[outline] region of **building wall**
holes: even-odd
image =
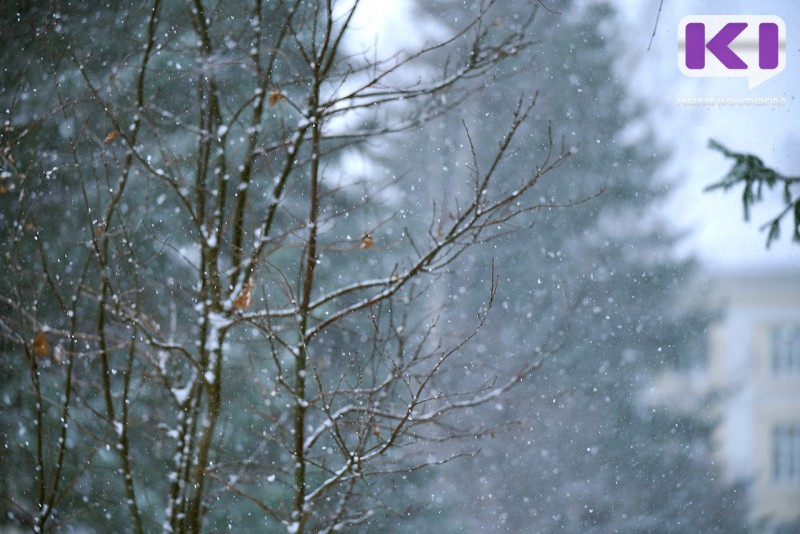
[[[710,332],[709,373],[713,387],[721,395],[719,424],[715,436],[717,452],[729,481],[745,480],[751,482],[754,520],[792,521],[800,518],[800,271],[759,270],[755,271],[711,273],[709,294],[713,302],[722,307],[722,315]],[[790,349],[797,362],[796,366],[775,368],[776,332],[783,332],[782,328],[798,338]]]

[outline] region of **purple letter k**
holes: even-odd
[[[703,23],[688,23],[686,27],[686,66],[690,69],[703,69],[705,65],[705,51],[706,47],[727,69],[747,69],[747,64],[729,48],[730,43],[747,27],[747,23],[728,23],[705,45],[705,27]]]

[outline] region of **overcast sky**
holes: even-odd
[[[708,139],[713,138],[732,149],[759,155],[766,163],[785,175],[800,176],[800,29],[800,2],[790,0],[776,1],[741,1],[713,2],[693,0],[665,0],[651,50],[646,51],[656,19],[659,1],[617,0],[626,30],[623,36],[629,43],[628,53],[621,60],[621,71],[629,76],[632,90],[649,104],[649,119],[661,141],[675,155],[664,176],[674,184],[672,199],[664,211],[677,226],[690,232],[683,247],[698,255],[706,264],[716,267],[749,266],[775,264],[800,266],[800,245],[790,242],[790,224],[783,225],[782,240],[766,251],[764,247],[766,234],[758,228],[775,213],[777,204],[754,211],[750,225],[742,221],[741,191],[702,193],[703,188],[723,175],[731,165],[722,155],[707,148]],[[787,25],[787,66],[783,72],[749,91],[746,78],[688,78],[677,67],[677,43],[678,23],[686,16],[704,14],[778,15]],[[677,99],[683,97],[763,97],[786,98],[785,106],[688,107],[679,105]]]

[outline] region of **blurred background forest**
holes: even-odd
[[[559,3],[558,13],[535,2],[419,2],[399,10],[396,24],[410,32],[405,43],[385,40],[350,2],[205,2],[147,4],[28,2],[9,10],[2,25],[2,158],[0,226],[4,267],[0,280],[0,437],[0,529],[64,532],[218,531],[513,532],[747,531],[746,487],[725,484],[710,452],[717,397],[702,393],[676,406],[647,393],[657,378],[703,365],[708,327],[716,313],[689,290],[698,266],[676,253],[677,232],[658,215],[670,186],[658,173],[668,156],[656,141],[640,101],[629,93],[615,60],[625,52],[613,3]]]

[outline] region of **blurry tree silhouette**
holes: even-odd
[[[421,512],[406,532],[418,531],[439,520],[443,531],[477,531],[489,524],[497,531],[571,532],[656,531],[736,532],[747,528],[747,495],[742,487],[727,487],[710,453],[715,398],[693,388],[692,376],[705,360],[706,329],[712,315],[689,289],[697,266],[674,256],[675,231],[655,214],[669,187],[658,171],[667,156],[654,142],[641,108],[627,95],[623,64],[614,63],[622,55],[613,3],[561,3],[559,17],[540,10],[533,52],[501,64],[469,109],[438,124],[442,143],[426,151],[427,139],[408,138],[399,148],[426,156],[433,183],[446,183],[454,163],[470,153],[455,134],[462,120],[489,138],[496,137],[508,111],[504,104],[521,91],[541,89],[535,117],[556,122],[568,145],[578,148],[556,179],[542,182],[536,193],[546,200],[576,200],[604,192],[576,209],[543,208],[532,221],[535,231],[512,234],[495,239],[492,255],[502,277],[477,357],[493,361],[498,368],[512,367],[552,331],[565,330],[565,341],[558,353],[532,377],[531,385],[483,408],[482,417],[495,419],[497,439],[484,439],[481,454],[433,473],[428,493],[435,504]],[[453,302],[454,324],[466,319],[474,302],[470,288],[480,283],[487,260],[478,248],[464,253],[464,264],[444,294]],[[492,28],[498,32],[524,20],[521,3],[506,3],[498,12]],[[518,133],[530,150],[548,145],[548,134],[531,122]],[[429,3],[434,15],[444,21],[464,18],[462,2]],[[662,374],[684,377],[677,399],[657,391]],[[524,156],[504,161],[505,178],[526,172]],[[490,158],[492,144],[478,146],[479,161]],[[386,166],[398,162],[388,150]],[[448,490],[454,484],[465,489],[454,494]]]

